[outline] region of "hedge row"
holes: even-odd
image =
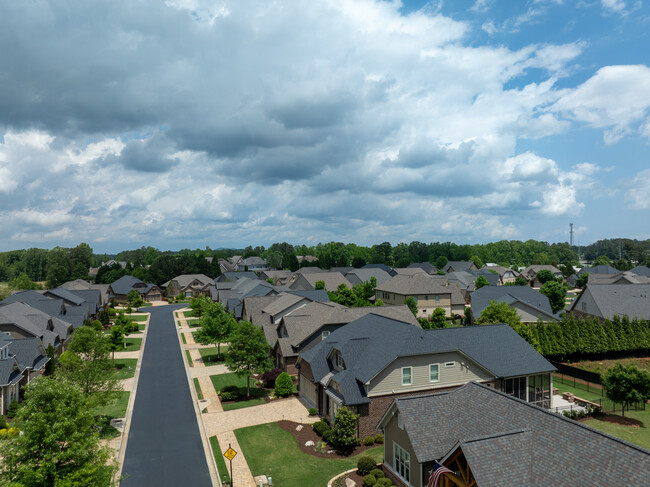
[[[545,356],[558,358],[562,360],[572,356],[590,356],[621,352],[650,351],[650,321],[635,318],[631,320],[626,316],[620,317],[616,316],[613,320],[607,320],[602,323],[597,319],[591,319],[577,318],[571,315],[564,315],[559,323],[531,325],[531,329],[540,346],[540,353]]]

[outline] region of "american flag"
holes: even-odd
[[[433,468],[430,473],[429,481],[428,482],[427,487],[438,487],[441,476],[445,473],[453,473],[452,471],[435,461]]]

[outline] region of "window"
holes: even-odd
[[[396,474],[408,483],[410,483],[410,454],[405,450],[395,443],[393,448],[394,456],[394,468]]]
[[[411,385],[412,381],[412,368],[410,367],[405,367],[403,368],[402,369],[402,384],[403,386],[407,385]]]
[[[504,392],[515,397],[526,401],[526,377],[518,377],[516,378],[509,378],[504,380]]]
[[[330,333],[330,331],[323,331],[322,334],[322,340],[324,340],[329,337]]]
[[[445,367],[453,367],[455,366],[455,362],[447,362],[446,364],[445,362]]]
[[[341,369],[345,369],[345,365],[341,354],[337,352],[336,357],[336,366]]]
[[[430,382],[435,382],[439,381],[439,364],[432,364],[429,366]]]
[[[435,297],[435,301],[438,302],[439,302],[439,295],[436,295]]]

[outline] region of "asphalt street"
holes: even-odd
[[[178,486],[194,487],[212,486],[211,480],[185,370],[172,312],[182,306],[163,306],[145,308],[151,315],[141,367],[122,473],[127,476],[120,484],[125,487]]]

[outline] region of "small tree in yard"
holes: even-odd
[[[359,418],[359,415],[353,413],[345,407],[341,407],[338,411],[335,418],[335,421],[328,439],[328,443],[337,449],[342,452],[350,452],[356,447],[357,441],[357,426]]]
[[[557,313],[565,308],[566,288],[563,284],[557,281],[547,281],[540,289],[540,293],[541,293],[548,297],[553,313]]]
[[[115,351],[120,350],[123,345],[124,335],[124,331],[122,327],[118,325],[111,326],[110,334],[108,336],[109,345],[110,349],[113,353],[113,361],[114,359],[114,355]]]
[[[317,290],[321,290],[325,289],[325,282],[321,280],[317,281],[315,283],[314,289]]]
[[[232,332],[236,326],[236,322],[233,316],[225,311],[221,303],[210,302],[204,306],[203,316],[199,319],[200,330],[196,332],[196,341],[203,345],[216,344],[218,349],[218,359],[221,359],[220,347],[221,343],[227,342]]]
[[[248,321],[241,321],[232,332],[230,340],[230,348],[225,357],[225,362],[229,370],[233,371],[238,376],[247,378],[247,397],[250,397],[250,376],[254,373],[262,373],[271,369],[272,365],[271,361],[269,357],[270,347],[267,342],[262,328],[257,327]]]
[[[587,285],[589,277],[589,272],[585,272],[581,274],[580,275],[576,281],[576,286],[579,288],[583,288]]]
[[[489,304],[482,312],[480,316],[475,322],[480,325],[485,324],[491,324],[504,323],[509,325],[536,350],[540,351],[540,345],[529,326],[521,323],[521,319],[516,310],[507,305],[505,302],[498,302],[494,300],[490,300]]]
[[[142,305],[143,301],[138,291],[134,289],[132,289],[127,295],[126,299],[130,307],[138,307]]]
[[[603,378],[603,384],[606,396],[615,403],[621,404],[622,408],[622,417],[626,409],[633,403],[644,402],[650,399],[650,372],[642,370],[631,364],[626,366],[619,363],[608,370]]]
[[[404,304],[408,307],[415,317],[417,317],[418,311],[417,301],[412,296],[408,296],[405,300]]]
[[[481,275],[475,281],[475,289],[477,290],[485,286],[490,286],[489,282],[486,277]]]
[[[283,372],[275,379],[275,384],[274,395],[278,397],[286,397],[290,396],[293,392],[293,381],[288,373]]]
[[[554,281],[556,280],[555,276],[551,271],[547,269],[543,269],[538,272],[536,276],[539,281],[542,284],[546,284],[544,283]]]
[[[444,328],[446,325],[446,316],[445,312],[443,308],[436,308],[433,313],[431,319],[431,328]]]

